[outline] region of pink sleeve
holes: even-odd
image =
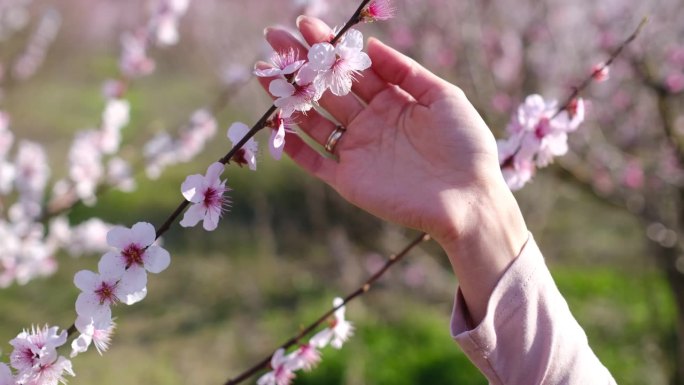
[[[519,385],[550,384],[616,384],[608,370],[602,365],[589,346],[584,332],[572,315],[566,302],[558,290],[546,266],[541,253],[531,234],[520,255],[514,260],[500,279],[490,298],[484,320],[475,328],[469,327],[467,310],[460,289],[457,294],[451,322],[451,332],[454,339],[462,348],[466,354],[492,384]]]

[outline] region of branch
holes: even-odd
[[[593,72],[599,72],[609,67],[622,52],[626,46],[636,39],[648,22],[648,18],[644,17],[631,35],[617,47],[605,62]],[[554,118],[563,111],[567,109],[573,102],[573,100],[581,94],[591,83],[593,79],[593,73],[585,79],[581,84],[573,89],[573,91],[552,118]]]
[[[252,127],[249,132],[222,157],[217,161],[225,165],[230,162],[231,158],[243,147],[245,143],[266,126],[267,121],[270,117],[277,109],[276,105],[272,105]],[[332,40],[330,44],[335,44],[343,35],[348,30],[353,26],[357,24],[361,21],[361,12],[371,0],[363,0],[357,9],[354,13]],[[182,214],[189,204],[187,200],[183,200],[169,217],[160,225],[156,231],[156,239],[162,236],[178,218]]]
[[[415,247],[424,242],[430,240],[430,236],[426,233],[422,233],[397,254],[391,255],[382,267],[368,279],[365,283],[345,297],[340,305],[332,308],[322,315],[319,318],[286,342],[279,346],[276,350],[281,348],[285,350],[295,345],[303,338],[312,332],[317,328],[338,310],[352,300],[364,294],[370,290],[375,282],[381,278],[388,269],[399,261]],[[224,385],[234,385],[240,383],[254,375],[259,371],[268,367],[273,355],[269,355],[250,368],[246,370],[234,378],[227,381]]]

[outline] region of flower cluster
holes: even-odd
[[[544,167],[553,161],[554,157],[563,155],[568,151],[567,138],[568,133],[576,130],[584,120],[585,112],[584,101],[580,98],[573,98],[567,107],[560,109],[556,101],[547,102],[539,95],[534,94],[527,97],[524,102],[513,115],[506,129],[509,138],[497,141],[499,152],[499,159],[503,175],[509,187],[513,190],[517,190],[523,187],[533,176],[537,167]]]
[[[143,152],[146,160],[146,172],[148,177],[154,179],[159,178],[164,169],[173,165],[190,161],[196,156],[201,153],[210,139],[213,138],[217,130],[217,123],[215,119],[209,111],[205,109],[199,109],[193,113],[188,124],[180,130],[178,137],[175,139],[165,131],[156,135],[145,144]]]
[[[333,94],[339,96],[348,94],[351,90],[352,81],[357,74],[370,67],[371,63],[367,54],[363,52],[363,35],[358,30],[349,29],[336,45],[324,42],[314,44],[309,50],[307,57],[309,61],[297,60],[297,53],[290,51],[275,54],[272,60],[274,68],[267,70],[255,70],[255,75],[265,77],[282,76],[270,81],[269,90],[276,99],[274,105],[280,108],[284,117],[289,117],[296,111],[304,113],[310,110],[317,102],[326,90],[330,89]],[[287,78],[293,78],[295,82],[290,82]]]
[[[83,130],[77,133],[67,154],[68,170],[66,177],[55,180],[51,190],[48,185],[52,169],[42,145],[26,140],[15,141],[15,136],[10,129],[10,116],[5,112],[0,110],[0,234],[3,241],[3,249],[0,253],[0,288],[16,283],[24,284],[36,277],[53,274],[57,266],[54,256],[61,248],[73,255],[101,252],[108,248],[104,234],[112,227],[97,218],[72,226],[64,215],[53,218],[46,227],[47,219],[59,214],[79,201],[91,205],[96,202],[98,192],[104,186],[130,191],[136,188],[129,162],[118,156],[121,146],[122,130],[130,121],[130,104],[124,97],[127,85],[128,68],[143,65],[132,57],[141,53],[125,42],[121,56],[122,67],[121,80],[110,80],[105,83],[104,92],[106,99],[99,126],[94,129]],[[18,76],[28,76],[35,71],[59,27],[60,17],[53,10],[43,16],[25,54],[20,57],[14,68]],[[157,41],[151,37],[160,34],[159,30],[177,22],[187,7],[189,1],[165,0],[159,2],[142,33],[143,39],[129,44]],[[205,142],[215,131],[213,119],[210,115],[197,113],[193,118],[202,129],[203,135],[189,134],[180,138],[185,144],[180,159],[188,160],[200,152]],[[51,191],[52,195],[48,207],[44,207],[46,196]],[[131,35],[125,35],[122,40],[129,41]]]
[[[56,385],[60,383],[66,383],[64,376],[69,375],[74,376],[71,361],[57,353],[57,348],[65,344],[67,340],[67,331],[59,331],[59,327],[50,327],[46,326],[42,328],[32,328],[30,332],[25,330],[10,342],[14,349],[10,355],[10,363],[16,374],[5,363],[0,363],[0,385],[30,384],[49,385]]]
[[[333,306],[338,309],[334,311],[334,317],[330,322],[330,326],[318,332],[307,342],[300,345],[297,349],[286,355],[283,348],[277,350],[271,358],[271,370],[260,377],[257,382],[258,385],[288,385],[295,377],[295,372],[299,370],[311,371],[320,361],[321,357],[320,349],[330,346],[336,349],[341,349],[342,345],[352,336],[354,330],[353,326],[349,321],[345,319],[345,308],[343,299],[338,297],[334,299]]]
[[[170,265],[170,255],[166,250],[155,244],[156,232],[153,225],[140,221],[131,228],[116,227],[107,232],[107,244],[116,250],[104,254],[98,263],[98,272],[83,270],[75,273],[74,284],[82,291],[76,301],[75,307],[78,316],[74,324],[81,335],[72,342],[72,357],[87,350],[90,344],[94,343],[98,351],[102,352],[107,349],[114,326],[111,307],[119,303],[131,305],[144,299],[147,293],[147,273],[160,273]]]
[[[156,67],[154,60],[148,56],[148,49],[151,44],[155,43],[161,46],[174,45],[179,41],[178,21],[187,12],[190,0],[157,0],[152,6],[152,12],[147,25],[134,32],[124,34],[121,39],[122,53],[119,64],[122,73],[129,78],[149,75]]]
[[[41,224],[46,218],[42,204],[50,172],[46,156],[41,147],[29,142],[20,142],[15,162],[5,162],[6,156],[14,141],[7,116],[0,113],[0,194],[9,194],[14,189],[20,199],[7,210],[11,223],[0,219],[0,235],[20,233],[15,227],[22,229],[21,236],[8,243],[20,255],[11,260],[4,257],[10,253],[0,253],[0,283],[15,280],[17,275],[2,277],[7,273],[22,270],[18,263],[30,249],[41,249],[44,256],[33,260],[51,260],[57,249],[64,246],[72,252],[95,251],[103,253],[96,271],[82,270],[74,275],[74,284],[81,291],[75,303],[76,317],[74,324],[68,331],[49,326],[20,333],[11,343],[14,349],[10,357],[10,366],[0,362],[0,385],[64,383],[67,375],[74,375],[70,360],[58,354],[56,349],[66,344],[70,334],[77,330],[79,335],[71,341],[71,358],[87,351],[92,344],[101,353],[108,349],[115,326],[112,307],[121,303],[131,306],[147,296],[147,273],[162,273],[170,264],[170,253],[155,243],[163,231],[148,223],[140,221],[130,228],[114,227],[96,219],[72,227],[66,217],[60,216],[49,221],[49,236]],[[181,191],[189,206],[180,224],[187,227],[203,222],[203,227],[209,231],[216,229],[221,214],[231,203],[225,192],[230,190],[220,177],[227,162],[231,161],[255,170],[258,146],[253,136],[261,128],[270,127],[269,149],[275,159],[281,158],[287,133],[293,133],[291,116],[296,112],[307,113],[327,90],[339,96],[349,93],[355,76],[370,66],[370,60],[363,50],[363,37],[360,32],[351,29],[334,44],[325,41],[311,47],[307,60],[300,60],[296,51],[274,54],[273,68],[259,71],[258,76],[274,77],[270,87],[276,98],[277,112],[260,127],[251,129],[238,121],[229,127],[227,134],[234,147],[230,157],[210,165],[205,174],[189,175],[182,184]],[[187,0],[161,0],[146,31],[125,35],[121,64],[123,80],[108,81],[104,88],[107,102],[99,128],[78,134],[69,153],[69,177],[58,182],[53,189],[53,198],[57,200],[71,194],[86,203],[94,203],[98,189],[103,183],[123,189],[132,188],[129,163],[116,156],[121,146],[121,130],[129,121],[130,106],[124,97],[128,79],[149,73],[155,65],[146,55],[148,43],[171,44],[177,41],[177,19],[187,8]],[[329,346],[339,349],[353,333],[353,326],[345,318],[344,300],[336,297],[334,316],[327,327],[287,355],[284,350],[276,351],[271,360],[273,370],[257,380],[259,384],[285,384],[294,378],[294,371],[312,369],[321,359],[320,349]],[[179,141],[157,138],[145,150],[152,169],[160,173],[163,168],[176,162],[189,160],[201,151],[216,131],[216,122],[210,113],[202,110],[193,115],[190,126],[182,132]],[[363,21],[383,20],[388,9],[386,0],[379,6],[370,5],[364,12]],[[25,245],[28,239],[51,246],[39,248]]]

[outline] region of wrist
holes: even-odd
[[[479,323],[485,315],[488,299],[496,284],[507,268],[518,255],[528,238],[528,232],[522,215],[515,199],[502,178],[495,178],[493,183],[488,183],[483,186],[473,187],[469,193],[460,196],[461,202],[455,202],[446,194],[445,206],[447,215],[445,220],[436,231],[431,234],[447,253],[474,322]]]

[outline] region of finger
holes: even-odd
[[[378,76],[389,83],[395,84],[408,93],[421,104],[428,105],[435,101],[443,96],[443,91],[449,83],[438,77],[415,61],[374,38],[370,38],[368,44],[368,54],[373,63],[373,67]]]
[[[302,138],[292,135],[287,137],[284,150],[293,161],[309,173],[321,179],[330,185],[334,180],[335,171],[338,164],[335,160],[321,156],[318,152],[305,143]]]
[[[293,115],[292,120],[309,136],[321,145],[325,145],[326,142],[331,133],[335,130],[336,124],[326,118],[316,111],[312,109],[305,114],[298,112]],[[261,86],[268,92],[270,82],[275,78],[259,77],[258,79]],[[269,68],[268,64],[264,62],[257,62],[256,68],[261,69]]]
[[[378,76],[371,67],[363,71],[358,75],[356,80],[352,83],[352,91],[362,100],[368,104],[376,94],[388,87],[388,83]],[[334,37],[332,29],[324,22],[317,18],[306,16],[299,16],[296,22],[299,29],[306,42],[310,45],[324,41],[329,41]]]
[[[349,126],[356,116],[362,111],[364,107],[353,95],[349,94],[342,96],[334,96],[327,91],[319,101],[318,103],[343,125]],[[297,50],[301,59],[306,59],[307,49],[293,36],[288,32],[284,30],[275,28],[268,28],[266,31],[266,39],[275,51],[283,51],[292,48]]]

